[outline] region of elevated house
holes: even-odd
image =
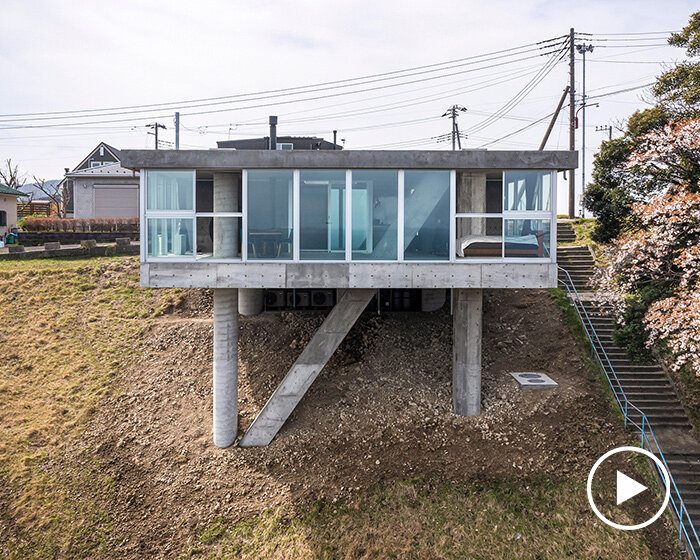
[[[147,287],[209,288],[214,290],[213,433],[216,446],[229,447],[237,438],[238,304],[244,313],[259,313],[267,295],[285,290],[306,291],[309,295],[336,294],[331,312],[240,441],[241,446],[268,445],[366,306],[382,290],[450,290],[453,295],[454,346],[453,363],[453,406],[455,414],[480,414],[481,393],[482,289],[550,288],[556,286],[556,172],[577,167],[577,154],[569,151],[359,151],[337,150],[217,150],[126,150],[121,153],[122,166],[140,172],[141,284]]]
[[[79,218],[135,218],[139,216],[139,198],[138,194],[139,182],[138,173],[120,166],[120,151],[101,141],[73,170],[66,168],[65,177],[58,186],[65,191],[66,217]]]

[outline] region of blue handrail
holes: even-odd
[[[691,519],[648,418],[641,410],[629,401],[606,352],[601,342],[585,307],[568,271],[560,266],[557,267],[566,277],[566,281],[560,278],[559,282],[563,284],[569,297],[572,302],[586,334],[592,347],[592,355],[596,358],[604,373],[622,413],[626,427],[630,424],[637,428],[641,435],[641,447],[645,449],[645,442],[650,450],[658,455],[666,468],[672,486],[670,502],[679,521],[679,539],[687,542],[693,558],[699,560],[696,549],[700,549],[700,540]],[[641,426],[629,416],[630,409],[638,411],[641,422]],[[659,466],[654,462],[665,485],[666,481]],[[686,522],[690,529],[686,528]]]

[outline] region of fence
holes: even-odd
[[[641,447],[646,448],[659,457],[668,471],[671,487],[670,498],[669,502],[679,523],[679,538],[688,544],[692,557],[697,560],[700,549],[700,541],[684,502],[671,473],[661,448],[647,417],[642,411],[629,401],[625,393],[608,356],[604,349],[591,320],[568,272],[563,267],[557,267],[565,274],[566,280],[558,280],[563,284],[570,299],[577,313],[591,346],[591,352],[603,371],[623,415],[626,428],[630,425],[640,432],[641,440]],[[629,413],[633,410],[640,414],[641,425],[630,418]],[[657,464],[657,468],[665,486],[666,482]]]
[[[49,216],[51,209],[51,202],[37,202],[23,203],[19,202],[17,206],[17,214],[19,218],[31,216],[35,214],[43,216]]]

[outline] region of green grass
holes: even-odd
[[[269,510],[256,518],[232,524],[221,519],[202,530],[199,541],[190,545],[179,558],[244,559],[368,559],[372,558],[409,559],[451,558],[455,559],[568,558],[576,559],[613,558],[652,559],[655,555],[638,533],[619,532],[600,523],[590,510],[586,498],[585,481],[572,479],[557,482],[544,477],[534,480],[452,483],[423,480],[404,481],[372,489],[352,503],[320,503],[301,513],[281,509]]]
[[[0,540],[0,555],[7,558],[94,557],[104,548],[112,527],[111,516],[98,505],[113,493],[113,480],[105,475],[97,475],[91,458],[83,465],[55,472],[50,465],[82,433],[103,397],[119,391],[120,372],[138,358],[133,344],[154,317],[179,301],[180,292],[173,290],[149,290],[139,288],[138,260],[133,257],[87,259],[49,259],[0,262],[0,323],[3,327],[0,342],[0,415],[3,428],[0,432],[0,519],[13,529],[7,537]],[[95,499],[86,501],[77,497],[83,488],[93,488]]]

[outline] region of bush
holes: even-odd
[[[102,232],[125,233],[137,233],[139,230],[139,218],[101,218],[79,219],[72,219],[49,217],[28,217],[22,221],[21,226],[23,230],[36,232],[49,231],[80,232]]]

